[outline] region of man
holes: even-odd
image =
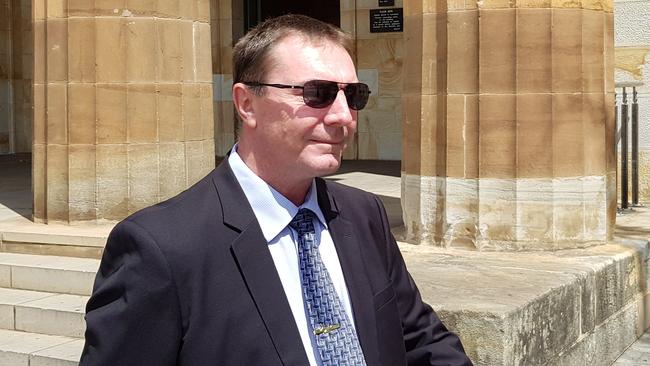
[[[226,160],[203,180],[175,198],[142,211],[119,223],[110,235],[87,310],[86,343],[80,364],[86,365],[470,365],[458,338],[446,329],[429,306],[423,303],[391,234],[382,203],[371,194],[317,178],[337,170],[347,141],[355,132],[357,111],[365,106],[369,92],[366,84],[359,83],[347,49],[351,39],[337,28],[307,17],[289,14],[260,24],[235,45],[233,100],[242,123],[240,139]]]

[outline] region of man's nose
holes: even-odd
[[[343,90],[339,90],[335,99],[331,106],[329,106],[327,113],[323,121],[327,124],[333,124],[348,125],[354,121],[353,112],[349,107]]]

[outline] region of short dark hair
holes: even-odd
[[[347,52],[351,53],[352,40],[351,36],[335,26],[307,16],[295,14],[288,14],[268,19],[254,27],[235,44],[233,51],[233,83],[244,82],[264,82],[263,78],[269,71],[270,65],[269,52],[276,44],[288,36],[293,35],[301,36],[312,42],[328,41],[345,48]],[[260,87],[257,87],[255,91],[260,93]]]

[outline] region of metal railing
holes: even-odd
[[[621,200],[620,209],[628,209],[630,206],[629,198],[630,182],[631,184],[632,206],[639,206],[639,180],[638,173],[639,169],[638,164],[639,160],[638,141],[639,133],[638,94],[636,88],[642,83],[617,83],[616,87],[622,89],[620,111],[620,120],[619,117],[619,111],[618,98],[615,98],[615,115],[617,132],[616,137],[617,146],[620,143],[620,159],[621,163],[620,174],[620,194]],[[632,101],[628,104],[629,88],[632,92]],[[629,179],[630,175],[630,161],[631,163],[631,183]],[[629,149],[631,146],[631,157]]]

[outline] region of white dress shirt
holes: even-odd
[[[297,233],[292,229],[288,225],[301,207],[313,211],[318,219],[314,223],[316,234],[316,241],[320,240],[319,249],[322,260],[334,284],[337,293],[354,328],[354,320],[348,293],[336,249],[327,227],[323,214],[318,205],[315,181],[313,181],[304,203],[298,207],[255,174],[242,160],[236,151],[236,144],[230,154],[228,161],[233,172],[244,192],[251,206],[267,242],[273,260],[287,298],[304,347],[311,366],[318,366],[317,357],[314,353],[314,341],[307,319],[302,293],[297,244]]]

